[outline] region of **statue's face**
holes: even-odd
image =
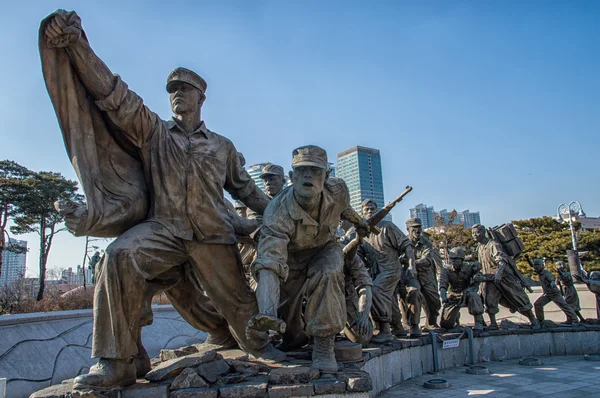
[[[456,269],[460,268],[464,262],[464,259],[459,257],[450,257],[450,264]]]
[[[326,171],[322,168],[314,166],[299,166],[294,168],[291,174],[295,193],[302,198],[312,198],[320,195],[324,188],[324,184],[326,177]]]
[[[198,89],[187,83],[183,82],[175,82],[170,85],[170,98],[171,108],[174,114],[179,115],[195,112],[202,103],[204,99],[204,97]]]
[[[484,228],[480,227],[478,227],[472,229],[472,235],[473,239],[477,242],[483,242],[483,241],[485,238],[485,232]]]
[[[544,269],[544,265],[541,263],[534,263],[533,266],[535,272],[539,273],[543,271]]]
[[[282,176],[273,174],[268,174],[263,177],[264,185],[266,192],[269,196],[273,197],[281,191],[283,187],[284,181]]]
[[[362,209],[363,217],[367,218],[367,219],[373,216],[377,211],[377,205],[370,201],[363,205]]]
[[[415,242],[419,240],[422,234],[422,230],[421,226],[412,226],[408,228],[409,237],[411,240],[411,241]]]

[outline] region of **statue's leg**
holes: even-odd
[[[407,318],[410,325],[410,337],[417,337],[421,335],[419,325],[421,316],[422,302],[421,286],[417,278],[411,278],[406,281],[406,289],[407,293],[406,300],[408,311]]]
[[[452,299],[444,304],[441,315],[440,326],[445,329],[450,329],[454,328],[457,324],[458,319],[460,311],[460,301],[456,299]]]
[[[237,342],[232,335],[230,331],[226,320],[215,308],[213,303],[203,291],[199,278],[194,268],[188,261],[186,263],[177,268],[172,269],[167,273],[175,273],[178,278],[176,283],[166,291],[166,295],[173,306],[184,319],[193,326],[208,333],[206,343],[217,345],[225,349],[234,348],[238,346]],[[158,277],[168,280],[168,276],[164,274]]]
[[[421,285],[421,293],[422,293],[426,310],[427,320],[427,326],[430,328],[434,328],[438,327],[437,322],[441,306],[441,302],[435,279],[435,272],[429,272],[421,278],[419,278]]]
[[[567,303],[563,296],[559,295],[551,297],[551,299],[565,314],[567,318],[565,323],[574,323],[578,322],[578,318],[577,315],[573,309]]]
[[[373,321],[377,323],[379,328],[379,333],[372,338],[373,343],[383,343],[395,340],[391,332],[390,327],[393,313],[398,305],[395,294],[394,294],[400,280],[401,274],[401,270],[394,268],[387,269],[380,266],[379,272],[373,281],[373,286],[372,290],[373,302],[371,312]]]
[[[305,296],[305,284],[307,276],[306,264],[300,263],[294,254],[289,254],[288,259],[289,274],[286,281],[281,283],[281,292],[279,312],[280,316],[286,323],[287,327],[282,340],[281,349],[285,351],[290,351],[301,347],[309,343],[310,338],[305,330],[303,303]]]
[[[544,306],[551,302],[551,301],[546,295],[542,294],[534,303],[535,315],[537,319],[541,322],[545,320],[544,311]]]
[[[150,322],[148,311],[151,296],[148,281],[176,265],[183,263],[187,256],[181,240],[172,236],[164,227],[154,222],[144,222],[128,230],[107,247],[104,257],[97,271],[94,299],[94,324],[92,344],[92,357],[100,358],[98,366],[92,368],[88,374],[77,377],[74,383],[76,388],[108,389],[135,383],[136,368],[131,359],[137,355],[140,342],[140,328]]]
[[[532,309],[533,307],[528,296],[521,286],[520,282],[517,277],[511,274],[508,274],[503,276],[501,283],[499,285],[499,290],[501,290],[503,296],[518,312],[527,317],[534,329],[540,328],[539,322],[535,316]]]
[[[312,257],[308,262],[306,285],[306,299],[305,318],[307,335],[314,337],[312,366],[324,372],[331,373],[336,372],[338,368],[334,353],[334,336],[343,329],[346,319],[345,297],[344,290],[345,284],[343,270],[343,253],[338,244],[334,242],[328,245]]]
[[[239,252],[235,245],[219,244],[207,244],[194,241],[186,243],[190,259],[203,290],[214,306],[215,310],[225,318],[230,328],[231,333],[242,349],[254,355],[276,359],[275,357],[286,357],[270,346],[267,334],[256,334],[251,338],[246,337],[246,326],[252,316],[258,314],[258,307],[255,294],[250,288],[246,280]]]
[[[488,314],[490,321],[490,328],[499,328],[496,320],[496,315],[499,311],[499,305],[502,294],[494,282],[490,281],[486,281],[484,284],[483,291],[486,310]]]

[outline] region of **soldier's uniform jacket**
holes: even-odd
[[[538,275],[539,279],[544,295],[551,297],[556,296],[561,296],[560,291],[555,282],[555,278],[551,271],[545,269]]]
[[[445,289],[450,293],[454,295],[460,295],[473,284],[472,278],[477,274],[481,272],[482,268],[481,264],[477,262],[473,263],[468,262],[464,262],[457,272],[452,266],[448,266],[443,269],[440,276],[440,289]]]
[[[430,240],[423,236],[421,236],[416,244],[414,244],[415,258],[418,260],[428,259],[428,262],[419,261],[417,264],[417,270],[422,269],[427,269],[430,267],[435,267],[439,266],[441,269],[442,261],[440,255],[434,247]]]
[[[344,265],[345,286],[346,292],[346,298],[352,295],[356,295],[356,291],[364,287],[370,286],[374,285],[372,279],[364,263],[359,256],[355,256],[352,260],[345,258]]]
[[[257,250],[259,254],[253,264],[253,271],[254,275],[261,269],[268,269],[274,271],[281,279],[286,280],[289,270],[287,263],[289,254],[320,248],[337,240],[336,235],[341,213],[350,207],[348,188],[342,179],[330,177],[326,180],[322,196],[319,221],[315,220],[301,208],[294,196],[293,186],[286,188],[272,199],[266,209],[263,218],[263,225]]]
[[[507,265],[502,272],[514,274],[513,270],[509,263],[509,259],[502,247],[500,243],[490,238],[487,243],[482,244],[478,244],[477,250],[478,256],[478,261],[481,263],[484,274],[495,274],[498,269],[498,263],[503,260]]]
[[[401,272],[402,266],[399,256],[403,254],[408,246],[412,246],[410,239],[392,222],[384,220],[377,224],[381,231],[379,234],[370,234],[369,237],[365,238],[365,242],[372,246],[375,250],[377,254],[377,265],[380,271],[394,271]]]

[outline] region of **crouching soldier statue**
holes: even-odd
[[[440,323],[442,328],[451,329],[459,324],[460,308],[467,307],[469,312],[475,319],[474,329],[483,330],[483,314],[484,310],[482,300],[478,293],[479,287],[484,278],[481,272],[482,266],[477,262],[472,263],[464,261],[465,257],[464,248],[452,248],[449,252],[450,266],[443,269],[440,278],[440,295],[443,303],[442,314]]]
[[[256,294],[260,313],[248,322],[247,332],[273,330],[283,334],[281,348],[287,350],[303,346],[309,342],[308,337],[314,337],[312,367],[330,373],[335,372],[338,368],[334,353],[334,339],[336,334],[342,331],[346,322],[344,267],[343,253],[335,235],[341,216],[354,223],[359,234],[366,233],[368,225],[350,206],[348,188],[342,179],[327,178],[327,154],[322,148],[310,145],[295,149],[293,153],[291,178],[293,185],[272,199],[264,213],[262,230],[257,249],[257,257],[251,268],[258,283]]]

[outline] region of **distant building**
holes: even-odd
[[[264,181],[258,177],[262,174],[262,170],[268,163],[269,162],[265,163],[260,163],[252,165],[247,167],[247,171],[254,181],[257,186],[264,192],[266,193],[264,186]]]
[[[422,203],[417,205],[413,208],[409,209],[410,218],[417,218],[421,219],[422,229],[426,229],[435,226],[434,214],[434,210],[433,206],[428,207],[428,206]]]
[[[25,252],[21,253],[17,253],[9,250],[4,250],[2,254],[2,269],[0,277],[0,286],[7,286],[23,278],[26,271],[26,257],[27,241],[9,238],[7,242],[8,245],[20,246],[24,248]]]
[[[92,283],[92,271],[87,267],[82,267],[81,265],[77,265],[76,271],[74,272],[72,267],[67,268],[62,270],[60,284],[77,285],[83,285],[84,273],[85,272],[86,284],[91,285]]]
[[[355,146],[337,154],[337,165],[335,169],[335,174],[338,178],[342,178],[348,187],[350,194],[350,205],[360,214],[361,212],[361,203],[367,199],[373,199],[380,209],[385,205],[384,198],[383,182],[380,151],[375,149],[359,146]],[[391,220],[391,215],[387,215],[386,219]]]
[[[452,224],[457,225],[461,224],[466,228],[471,228],[473,225],[481,223],[480,218],[480,212],[470,212],[468,209],[461,212],[457,212],[453,220],[452,219]],[[452,211],[450,213],[447,209],[443,209],[437,213],[444,222],[444,224],[451,224],[450,220]]]
[[[335,177],[336,175],[336,167],[333,163],[329,162],[328,161],[327,169],[329,172],[329,176],[331,177]]]

